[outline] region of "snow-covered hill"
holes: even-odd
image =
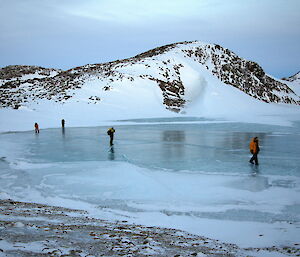
[[[300,71],[294,75],[287,78],[282,78],[283,82],[287,83],[290,88],[299,96],[300,94]]]
[[[217,45],[194,41],[172,44],[156,48],[131,58],[108,63],[87,65],[64,71],[33,66],[9,66],[0,70],[0,109],[1,120],[8,112],[11,119],[19,117],[21,112],[33,122],[47,115],[48,119],[59,119],[63,117],[77,125],[90,125],[106,119],[123,119],[141,117],[173,116],[172,112],[198,116],[215,116],[219,117],[243,113],[250,108],[255,115],[255,110],[270,109],[268,105],[262,103],[277,103],[300,106],[300,97],[282,80],[278,80],[268,76],[258,64],[241,58],[229,50]]]

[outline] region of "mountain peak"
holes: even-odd
[[[291,82],[299,82],[300,84],[300,71],[295,74],[291,76],[286,78],[282,78],[282,80],[285,80]]]

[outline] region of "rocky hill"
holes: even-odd
[[[299,84],[300,86],[300,70],[299,72],[292,76],[286,78],[282,78],[282,80],[285,80],[291,82],[295,82]]]
[[[218,45],[201,43],[197,41],[177,43],[159,47],[130,58],[107,63],[87,65],[64,71],[33,66],[10,66],[0,69],[0,107],[17,109],[23,106],[27,106],[34,102],[38,102],[43,99],[60,103],[66,103],[76,96],[79,89],[84,90],[92,81],[94,86],[93,93],[85,97],[88,103],[101,104],[103,95],[107,96],[113,90],[122,90],[124,84],[134,86],[142,84],[148,86],[156,85],[156,90],[160,90],[162,97],[162,104],[169,110],[178,112],[184,109],[187,103],[193,101],[188,96],[189,86],[196,83],[190,75],[190,70],[204,81],[208,76],[213,77],[222,82],[224,86],[231,86],[240,90],[254,98],[269,103],[280,103],[300,105],[300,97],[286,84],[267,75],[257,63],[240,58],[231,51]]]

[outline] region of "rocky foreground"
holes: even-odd
[[[43,205],[34,203],[18,202],[10,200],[0,200],[0,256],[116,256],[211,256],[262,256],[276,254],[276,256],[300,256],[300,250],[298,245],[291,247],[252,248],[242,249],[232,244],[227,244],[214,240],[203,237],[192,235],[182,231],[155,227],[148,227],[137,225],[129,224],[125,221],[113,222],[91,218],[85,211]]]

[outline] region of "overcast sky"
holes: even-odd
[[[17,64],[32,65],[65,69],[91,63],[100,63],[130,57],[158,46],[176,42],[195,40],[211,43],[217,43],[233,51],[241,57],[258,62],[264,68],[267,73],[279,78],[292,75],[300,70],[300,0],[0,0],[0,67]]]

